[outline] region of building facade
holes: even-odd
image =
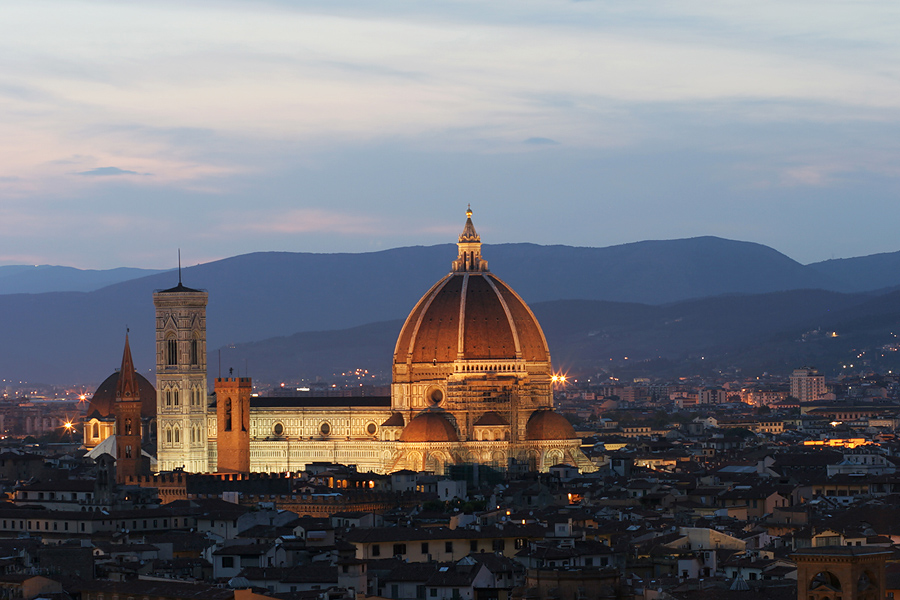
[[[570,423],[553,410],[550,355],[544,334],[529,307],[510,287],[490,272],[481,252],[481,243],[468,210],[466,223],[458,242],[458,255],[449,274],[436,283],[414,307],[401,330],[394,352],[391,397],[331,398],[252,397],[249,378],[219,378],[211,401],[205,402],[206,368],[205,327],[206,292],[179,286],[155,293],[157,361],[158,461],[159,471],[282,472],[299,470],[314,462],[355,464],[360,471],[391,472],[403,469],[428,470],[442,474],[449,465],[474,463],[543,471],[562,463],[593,470]]]
[[[791,396],[798,399],[801,403],[818,401],[826,392],[824,376],[818,374],[816,368],[804,367],[799,369],[795,369],[790,376],[791,392]]]
[[[209,470],[207,399],[206,309],[209,293],[184,286],[179,278],[178,286],[155,292],[153,298],[156,312],[157,434],[157,458],[159,471],[168,471],[180,467],[192,472],[205,472]]]

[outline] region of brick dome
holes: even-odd
[[[394,364],[451,363],[457,360],[520,360],[550,363],[550,355],[544,335],[534,315],[522,299],[504,282],[488,271],[486,261],[481,258],[481,241],[472,224],[470,210],[466,226],[459,240],[459,257],[452,263],[453,271],[435,284],[415,306],[404,324],[395,347]]]
[[[121,371],[116,371],[104,380],[94,393],[91,399],[87,413],[89,417],[96,411],[102,417],[113,415],[115,403],[117,387]],[[137,382],[141,400],[141,418],[156,418],[157,402],[156,391],[153,385],[143,376],[135,371],[135,378]]]
[[[400,438],[400,442],[459,442],[458,436],[454,427],[447,418],[436,412],[424,412],[411,420],[402,432]]]
[[[551,410],[541,410],[533,412],[526,425],[525,440],[566,440],[577,438],[574,428],[566,418]]]
[[[419,302],[408,317],[399,335],[394,357],[394,363],[447,363],[461,358],[468,360],[517,359],[549,362],[549,350],[538,322],[522,299],[502,281],[491,273],[451,273],[438,282]]]

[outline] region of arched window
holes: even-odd
[[[165,392],[165,403],[167,407],[171,407],[172,405],[172,390],[167,388]]]
[[[124,418],[124,428],[123,426],[124,431],[124,435],[132,435],[132,421],[130,418],[126,418],[125,420]]]
[[[179,391],[176,387],[176,389],[174,389],[172,393],[173,395],[173,402],[174,406],[178,407],[180,403],[179,398]]]
[[[171,444],[173,440],[172,429],[168,427],[166,429],[166,443]]]
[[[176,426],[174,429],[173,433],[174,443],[180,443],[180,428]]]
[[[92,426],[92,437],[96,439],[97,438],[99,438],[99,423],[95,422]]]
[[[199,364],[199,355],[198,346],[199,346],[197,338],[196,339],[197,334],[195,333],[195,337],[191,340],[190,345],[190,364],[195,366]]]
[[[177,353],[177,341],[173,335],[166,340],[166,364],[169,366],[174,366],[178,364]]]
[[[132,446],[130,445],[126,445],[125,448],[125,458],[132,458]]]

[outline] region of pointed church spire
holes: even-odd
[[[119,375],[116,392],[116,399],[126,401],[140,401],[139,388],[130,349],[128,332],[126,332],[125,348],[123,353],[122,364]]]
[[[455,272],[482,272],[488,270],[487,262],[481,258],[481,242],[480,237],[476,231],[471,217],[473,213],[469,204],[466,212],[467,218],[463,231],[460,235],[458,241],[458,246],[459,252],[458,257],[452,264],[452,270]]]
[[[468,242],[480,242],[480,238],[475,229],[471,218],[473,213],[471,209],[470,203],[466,212],[467,220],[463,231],[459,237],[459,243]]]

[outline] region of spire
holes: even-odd
[[[458,246],[459,252],[458,257],[452,264],[452,270],[455,272],[482,272],[488,270],[487,262],[481,258],[481,242],[480,237],[476,231],[471,217],[473,213],[469,204],[466,212],[467,218],[465,226],[458,240]]]
[[[471,218],[473,214],[470,203],[466,212],[467,220],[463,231],[460,235],[458,240],[460,243],[467,242],[480,242],[480,238],[475,229]]]
[[[128,333],[126,331],[126,338],[121,367],[116,390],[116,399],[124,401],[139,401],[139,389],[130,349]]]

